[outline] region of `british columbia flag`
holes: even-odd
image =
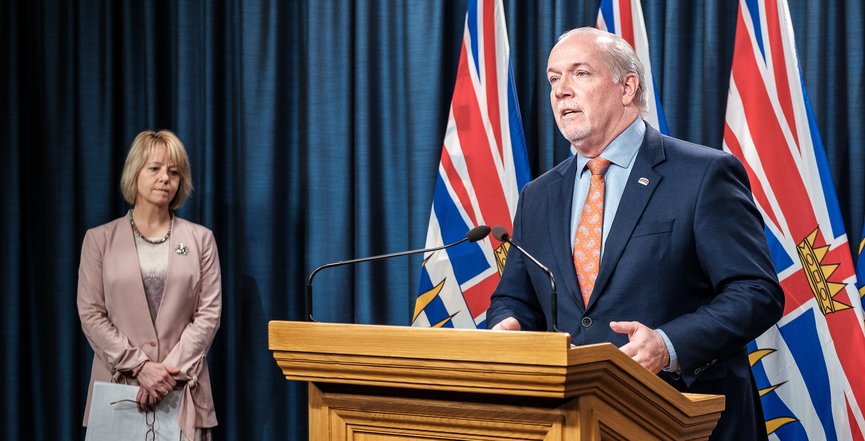
[[[858,250],[858,257],[856,265],[856,274],[859,288],[859,292],[860,298],[865,298],[865,253],[863,253],[863,249],[865,249],[865,228],[863,228],[862,238],[861,239]]]
[[[863,334],[862,303],[857,288],[852,257],[823,146],[800,72],[791,20],[786,0],[740,0],[734,54],[729,88],[723,146],[742,160],[748,172],[755,201],[762,214],[775,267],[786,297],[785,314],[777,324],[749,345],[752,368],[760,393],[770,440],[862,440],[865,423],[859,400],[865,404],[865,338]]]
[[[599,10],[596,27],[619,36],[631,44],[643,66],[648,95],[649,113],[643,119],[664,134],[669,135],[669,131],[652,71],[650,59],[649,43],[640,0],[602,0]]]
[[[531,179],[521,120],[509,57],[509,44],[501,0],[471,0],[468,5],[458,69],[445,135],[426,242],[428,248],[449,244],[465,238],[468,231],[479,225],[501,225],[511,231],[520,190]],[[462,244],[425,255],[413,320],[413,326],[472,328],[484,328],[491,295],[499,280],[507,249],[489,236],[481,241]]]

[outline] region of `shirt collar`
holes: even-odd
[[[612,163],[623,168],[628,168],[639,150],[643,140],[646,130],[646,126],[642,119],[639,117],[619,135],[605,148],[600,157],[608,160]],[[578,169],[580,175],[586,168],[586,164],[590,159],[578,154]]]

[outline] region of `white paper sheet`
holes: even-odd
[[[145,439],[150,440],[152,435],[147,434],[150,427],[147,423],[146,417],[153,421],[154,413],[146,414],[138,411],[136,403],[124,401],[113,405],[109,403],[126,399],[135,401],[139,386],[125,385],[96,381],[94,387],[85,441],[141,441]],[[156,407],[154,429],[156,441],[179,441],[181,431],[177,421],[181,396],[181,391],[171,391]]]

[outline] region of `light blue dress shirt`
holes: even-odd
[[[604,212],[601,249],[601,259],[603,259],[605,244],[629,176],[634,164],[634,160],[642,144],[646,129],[642,118],[638,118],[606,147],[600,156],[611,162],[604,175],[605,185]],[[572,248],[575,241],[577,229],[580,221],[583,207],[590,186],[591,172],[586,165],[590,159],[578,154],[576,159],[578,172],[576,176],[572,202],[571,225],[570,231]],[[670,365],[664,368],[665,371],[674,372],[678,371],[678,362],[675,351],[667,335],[661,329],[656,329],[663,339],[670,355]]]
[[[614,218],[629,175],[633,166],[635,157],[642,143],[646,129],[642,119],[638,118],[607,146],[600,156],[612,162],[604,174],[605,184],[604,211],[601,254],[603,258],[604,247],[612,222]],[[586,166],[590,159],[577,154],[577,168],[578,172],[576,176],[572,203],[571,224],[570,234],[572,247],[575,239],[577,230],[581,217],[583,207],[590,185],[591,172]]]

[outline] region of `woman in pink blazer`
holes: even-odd
[[[89,230],[83,242],[79,275],[77,303],[83,330],[95,353],[84,421],[86,427],[94,381],[140,385],[136,399],[140,410],[152,409],[170,390],[182,390],[178,422],[186,439],[195,441],[210,439],[210,428],[217,426],[206,359],[206,355],[220,323],[221,305],[221,276],[217,249],[212,232],[204,227],[178,218],[172,213],[184,203],[192,189],[189,161],[182,142],[170,131],[144,131],[136,137],[128,154],[121,179],[121,188],[126,200],[135,206],[126,216]]]

